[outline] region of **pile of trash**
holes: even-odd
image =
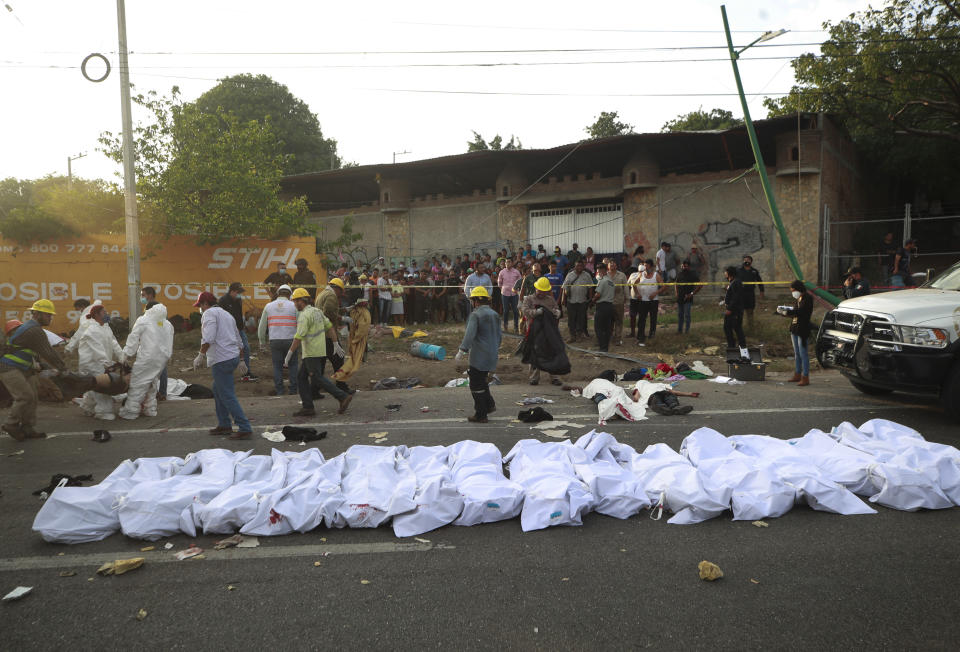
[[[32,528],[49,542],[78,543],[99,540],[119,531],[132,538],[155,540],[182,532],[193,537],[199,533],[274,536],[320,528],[369,528],[391,523],[397,537],[417,535],[448,524],[469,526],[519,517],[524,532],[557,525],[581,525],[583,515],[592,511],[625,519],[647,508],[656,520],[664,510],[672,514],[669,523],[693,524],[731,512],[734,520],[754,520],[781,516],[800,503],[817,510],[847,515],[876,513],[864,500],[898,510],[941,509],[960,504],[960,450],[925,440],[918,432],[889,420],[873,419],[857,428],[845,421],[828,433],[816,429],[791,441],[756,435],[727,436],[705,427],[688,434],[677,452],[660,442],[640,452],[605,433],[592,430],[575,441],[521,440],[504,456],[494,444],[466,440],[447,446],[351,446],[347,451],[328,460],[314,447],[296,453],[273,450],[269,456],[211,448],[186,456],[126,460],[97,486],[57,486],[37,514]]]

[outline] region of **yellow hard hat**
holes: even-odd
[[[308,299],[309,301],[310,296],[306,289],[302,288],[296,288],[293,292],[290,299]]]
[[[344,289],[345,287],[343,280],[337,277],[333,277],[329,282],[329,285],[334,285],[340,288],[340,289]]]
[[[550,281],[545,277],[541,276],[534,284],[534,289],[542,291],[548,291],[552,290]]]
[[[51,300],[45,299],[40,299],[33,303],[31,307],[31,311],[36,312],[41,312],[50,314],[55,316],[55,309],[53,304]]]
[[[484,286],[476,286],[471,290],[470,297],[475,298],[480,297],[489,298],[489,294]]]

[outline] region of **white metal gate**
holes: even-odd
[[[547,250],[552,252],[555,246],[559,246],[565,252],[569,250],[574,242],[578,243],[580,251],[585,251],[589,245],[596,253],[609,253],[623,251],[623,212],[621,203],[591,206],[549,209],[537,209],[529,211],[529,241],[534,245],[543,244]]]

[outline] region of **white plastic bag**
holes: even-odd
[[[407,449],[407,459],[416,477],[417,489],[414,498],[416,506],[412,511],[394,516],[392,522],[395,535],[399,537],[415,536],[438,528],[453,522],[461,513],[464,501],[451,480],[450,468],[447,466],[448,454],[447,448],[442,446],[418,446]]]
[[[611,434],[593,430],[579,438],[574,446],[583,451],[586,459],[582,460],[577,456],[573,458],[574,466],[577,475],[589,488],[596,500],[595,511],[616,518],[625,519],[650,506],[650,501],[642,485],[633,474],[621,466],[614,457],[611,448],[618,444]]]
[[[523,504],[524,494],[522,487],[505,476],[502,467],[502,454],[496,446],[490,443],[480,443],[470,439],[448,446],[448,463],[451,469],[451,479],[463,501],[462,511],[454,525],[468,526],[510,519],[516,517],[520,512]]]
[[[348,527],[378,527],[391,517],[415,509],[416,478],[405,457],[405,447],[388,447],[357,445],[349,448],[345,455],[343,474],[341,483],[344,501],[338,511]]]
[[[595,501],[586,484],[578,478],[567,450],[572,445],[568,442],[544,442],[529,439],[519,441],[503,459],[508,465],[510,478],[523,487],[525,496],[521,514],[521,526],[524,532],[559,525],[571,525],[578,526],[582,524],[582,515],[590,511]]]

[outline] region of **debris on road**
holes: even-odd
[[[284,426],[281,431],[286,441],[297,441],[303,443],[321,440],[328,436],[326,431],[319,432],[314,428],[310,427],[292,426]]]
[[[228,591],[232,591],[236,589],[237,588],[233,585],[228,585],[227,588]]]
[[[267,430],[261,434],[262,438],[272,442],[277,443],[284,442],[286,438],[281,431],[271,431]]]
[[[758,580],[752,578],[751,577],[750,582],[754,584],[759,584],[760,582]]]
[[[109,431],[105,430],[94,430],[91,440],[99,443],[104,443],[110,441],[111,435]]]
[[[169,542],[164,545],[164,549],[168,550],[173,548],[175,546],[171,543]]]
[[[431,543],[431,541],[423,538],[415,537],[414,540],[421,543]]]
[[[530,405],[552,404],[555,401],[546,398],[537,396],[538,397],[528,397],[524,398],[520,401],[516,402],[517,405],[525,406]]]
[[[715,564],[711,562],[704,560],[698,564],[699,577],[703,580],[710,581],[714,581],[723,577],[724,577],[723,571]]]
[[[242,534],[236,534],[232,536],[215,542],[214,549],[219,550],[237,546],[244,540]]]
[[[146,610],[141,608],[142,609],[139,609],[136,615],[136,620],[141,621],[145,619],[148,613]]]
[[[33,587],[18,586],[3,597],[2,601],[6,602],[18,600],[29,594],[33,589]]]
[[[241,542],[237,544],[236,548],[255,548],[260,546],[259,538],[255,536],[243,536]]]
[[[389,431],[380,431],[382,432],[377,432],[368,434],[368,438],[377,439],[379,439],[387,436],[388,432]]]
[[[7,454],[7,457],[11,457],[21,455],[26,451],[23,449]]]
[[[371,583],[370,580],[363,579],[359,582],[363,585],[367,585]]]
[[[759,528],[765,528],[769,527],[769,524],[764,521],[760,520],[752,521],[752,525]]]
[[[101,575],[121,575],[125,573],[142,567],[145,560],[143,557],[138,557],[134,558],[118,560],[104,563],[96,572]]]
[[[195,557],[203,553],[203,549],[199,547],[192,543],[189,547],[175,554],[176,558],[181,561],[192,557]]]
[[[142,552],[147,552],[155,550],[155,546],[150,545],[152,546],[147,546],[140,548],[141,553]]]
[[[548,430],[543,430],[541,431],[543,435],[553,438],[561,439],[565,437],[568,431],[569,430],[563,429],[552,429]]]
[[[72,577],[76,575],[76,572],[71,570],[66,570],[68,571],[60,571],[59,573],[59,577]]]
[[[50,483],[45,487],[32,492],[32,495],[39,496],[44,493],[48,495],[52,493],[58,486],[75,487],[83,486],[83,482],[88,482],[93,480],[93,476],[89,474],[73,476],[58,473],[51,476]]]
[[[395,377],[389,377],[375,381],[371,381],[373,384],[372,390],[406,389],[412,388],[420,384],[420,379],[416,377],[410,377],[402,379]]]
[[[553,416],[542,407],[537,406],[519,412],[517,418],[520,422],[527,423],[538,423],[542,421],[553,421]]]
[[[389,404],[385,406],[385,408],[388,412],[398,412],[401,406],[401,404]]]
[[[469,385],[469,380],[466,378],[454,378],[447,382],[444,386],[445,388],[449,388],[464,387]]]

